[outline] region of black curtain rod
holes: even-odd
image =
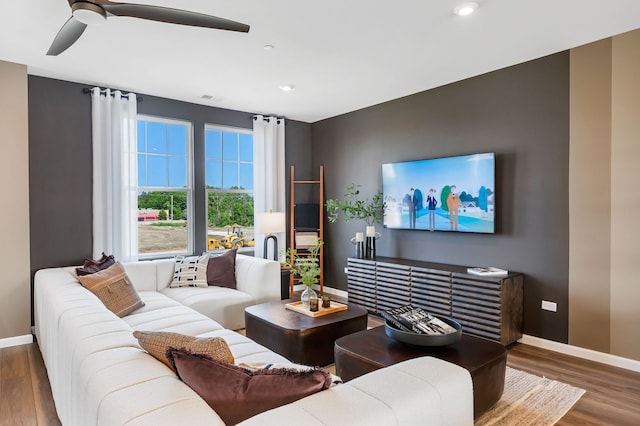
[[[264,120],[270,123],[271,117],[266,117],[263,115]],[[257,119],[259,114],[254,114],[253,116],[252,114],[252,119],[255,120]],[[283,117],[276,117],[277,120],[285,120],[285,118]],[[286,120],[285,122],[285,126],[287,124]]]
[[[85,87],[81,90],[84,94],[88,94],[92,93],[92,89],[90,88]],[[136,94],[136,99],[138,103],[143,101],[143,99],[141,96],[137,95]],[[131,92],[123,92],[121,91],[124,96],[128,95]],[[106,89],[100,89],[101,94],[102,93],[106,92]],[[111,95],[113,96],[113,92]]]

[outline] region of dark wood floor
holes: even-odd
[[[640,425],[640,373],[633,372],[521,344],[516,344],[508,351],[508,366],[570,384],[585,389],[586,393],[574,407],[558,424],[563,425]],[[37,344],[25,345],[0,349],[0,425],[60,425],[55,410],[45,369]]]
[[[44,363],[37,344],[24,345],[0,349],[0,425],[60,425],[56,412]]]
[[[557,425],[640,425],[640,373],[614,367],[522,344],[517,344],[508,351],[508,366],[562,382],[587,390],[585,394],[572,409],[561,420]]]

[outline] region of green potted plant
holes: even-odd
[[[383,215],[386,208],[386,204],[383,200],[383,194],[379,191],[370,198],[361,198],[360,191],[360,185],[352,183],[345,188],[344,200],[332,199],[328,199],[325,204],[329,221],[333,223],[336,222],[341,212],[347,222],[353,219],[358,219],[363,220],[366,224],[366,231],[365,235],[369,238],[375,239],[379,238],[379,234],[375,230],[375,223],[382,223]],[[368,257],[374,257],[375,245],[372,240]],[[362,239],[362,234],[358,233],[356,236],[356,242]]]
[[[309,306],[309,299],[317,297],[317,293],[313,290],[312,286],[317,283],[321,272],[318,256],[321,248],[324,242],[316,237],[315,245],[303,251],[299,251],[294,248],[288,248],[286,251],[286,259],[284,266],[290,269],[290,273],[299,278],[301,283],[306,286],[301,296],[301,300],[305,306]]]
[[[360,185],[351,183],[347,186],[344,194],[345,200],[332,199],[328,199],[325,204],[329,221],[335,223],[342,212],[346,222],[352,219],[361,219],[369,226],[374,226],[375,223],[382,223],[383,214],[385,209],[385,204],[383,201],[381,192],[374,194],[372,198],[360,198]]]

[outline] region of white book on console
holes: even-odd
[[[473,268],[467,268],[467,273],[482,276],[506,276],[509,272],[506,270],[494,267],[477,267]]]

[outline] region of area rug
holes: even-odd
[[[581,397],[586,391],[567,384],[507,367],[506,371],[505,388],[502,397],[495,406],[475,421],[475,426],[503,425],[534,425],[538,426],[553,425],[561,419]]]

